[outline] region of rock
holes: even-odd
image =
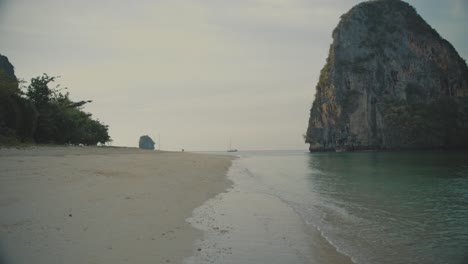
[[[39,114],[35,106],[21,95],[18,81],[15,75],[14,68],[7,57],[0,54],[0,145],[2,137],[19,139],[24,140],[30,140],[35,132],[37,126],[37,122]]]
[[[141,136],[139,140],[139,148],[142,149],[154,150],[155,148],[154,149],[155,142],[147,135],[143,135],[145,136]]]
[[[14,66],[10,63],[9,59],[5,56],[0,54],[0,72],[6,77],[4,78],[8,78],[8,81],[16,82],[16,86],[17,84],[17,79],[15,75],[14,68]]]
[[[420,17],[412,6],[400,0],[377,0],[360,3],[343,16],[333,33],[333,38],[326,64],[321,71],[319,81],[316,87],[316,95],[310,113],[309,125],[306,135],[306,143],[310,144],[310,151],[329,151],[379,149],[401,149],[468,148],[468,69],[466,63],[449,42],[444,39]]]

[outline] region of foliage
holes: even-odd
[[[320,72],[319,81],[316,87],[317,94],[318,94],[324,89],[325,89],[329,82],[329,77],[328,75],[332,67],[331,63],[333,54],[332,51],[332,46],[330,46],[329,53],[329,54],[326,60],[326,63]]]
[[[26,97],[35,105],[39,108],[48,107],[49,104],[56,89],[51,89],[48,87],[49,83],[54,82],[56,77],[50,77],[45,73],[43,76],[32,78],[30,84],[27,88]]]
[[[80,144],[89,145],[104,144],[111,140],[108,134],[108,127],[97,120],[92,119],[92,115],[83,111],[83,106],[92,101],[82,101],[74,102],[69,97],[69,93],[64,91],[59,85],[51,87],[57,78],[46,74],[32,79],[29,85],[22,91],[19,87],[19,82],[14,74],[14,68],[5,56],[0,55],[0,145],[14,145],[23,142],[28,142],[62,144]]]
[[[406,146],[410,148],[419,147],[467,147],[466,137],[464,134],[468,132],[467,126],[464,126],[466,110],[461,107],[465,104],[452,97],[442,97],[428,103],[424,103],[412,102],[404,100],[386,100],[383,105],[384,121],[386,125],[386,138],[394,142],[387,142],[391,146]]]
[[[419,85],[415,83],[408,83],[405,90],[406,96],[407,101],[410,102],[416,103],[421,101],[425,101],[427,97],[426,90],[422,87]]]
[[[68,92],[62,93],[58,85],[54,88],[49,88],[50,84],[56,80],[56,77],[51,77],[46,74],[42,76],[38,77],[32,79],[30,84],[27,88],[26,97],[37,106],[39,114],[37,129],[34,138],[38,143],[73,144],[95,145],[99,143],[103,144],[111,140],[108,134],[108,127],[100,122],[91,118],[91,114],[86,113],[82,111],[82,106],[92,101],[84,101],[74,102],[70,100]]]

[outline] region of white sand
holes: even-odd
[[[0,263],[181,263],[185,257],[192,255],[193,241],[202,234],[184,220],[192,215],[192,210],[230,185],[224,176],[230,166],[232,157],[200,154],[146,151],[128,148],[50,147],[34,147],[25,149],[0,149]]]

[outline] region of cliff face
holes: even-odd
[[[15,74],[13,65],[9,61],[7,57],[0,54],[0,144],[20,139],[31,138],[36,128],[38,115],[36,108],[24,98],[20,96],[20,91],[18,87],[18,82]]]
[[[333,42],[330,47],[326,65],[322,69],[319,82],[316,87],[316,94],[311,111],[306,139],[311,151],[376,149],[468,147],[468,69],[466,63],[458,54],[451,44],[445,40],[418,15],[413,7],[399,0],[378,0],[361,3],[344,15],[333,33]]]
[[[18,125],[16,121],[16,116],[19,111],[17,96],[15,96],[19,90],[18,89],[18,83],[16,77],[14,73],[14,67],[9,61],[7,57],[0,54],[0,136],[8,136],[12,135],[16,131],[12,130]]]
[[[0,71],[3,71],[4,73],[5,74],[11,78],[16,78],[14,71],[14,67],[13,66],[9,61],[7,57],[0,54]]]
[[[18,82],[14,72],[14,68],[12,64],[10,62],[7,57],[0,54],[0,92],[5,93],[14,93],[18,91]]]

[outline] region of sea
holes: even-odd
[[[435,151],[431,152],[364,152],[342,153],[311,153],[299,151],[254,151],[238,152],[228,174],[228,179],[233,182],[232,188],[208,201],[193,212],[193,216],[187,220],[196,228],[203,231],[203,237],[196,242],[193,256],[186,259],[185,263],[346,263],[371,264],[377,263],[468,264],[468,152]]]

